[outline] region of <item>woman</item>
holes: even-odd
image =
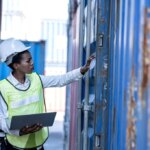
[[[30,52],[27,50],[31,47],[27,47],[20,41],[12,38],[4,41],[0,45],[0,57],[1,61],[6,63],[12,70],[12,71],[8,77],[0,82],[0,89],[1,93],[0,100],[0,129],[6,133],[6,138],[5,145],[6,149],[10,150],[21,149],[30,149],[34,150],[38,149],[43,150],[43,145],[48,137],[48,130],[40,124],[36,124],[32,126],[23,127],[21,130],[10,130],[7,124],[7,118],[11,119],[11,116],[37,113],[41,113],[45,112],[43,90],[43,88],[54,87],[59,87],[64,86],[70,83],[82,78],[82,77],[88,70],[91,62],[94,56],[89,57],[85,66],[74,70],[63,75],[53,76],[47,76],[39,75],[33,71],[34,67],[32,58]]]

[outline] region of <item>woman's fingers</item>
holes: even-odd
[[[31,126],[26,126],[21,129],[21,131],[22,135],[23,135],[35,132],[39,130],[43,127],[41,124],[35,124]]]
[[[95,57],[94,55],[93,55],[89,57],[87,61],[87,65],[90,65],[91,61],[96,58]]]
[[[85,65],[83,67],[82,66],[80,71],[83,75],[89,70],[90,66],[92,60],[95,59],[95,55],[91,55],[87,60]]]
[[[32,126],[30,131],[33,132],[35,132],[41,129],[42,127],[42,125],[38,124],[34,124],[36,125]]]
[[[42,125],[38,124],[35,124],[31,126],[27,129],[28,131],[29,132],[35,132],[42,128]]]

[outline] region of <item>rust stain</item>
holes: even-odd
[[[148,9],[145,9],[145,17],[144,32],[143,53],[143,75],[142,82],[140,90],[140,94],[142,102],[144,101],[145,103],[144,98],[145,89],[148,88],[150,80],[150,17],[147,16],[150,16],[150,8],[146,8]],[[150,118],[148,121],[148,132],[150,129]],[[150,137],[148,133],[148,145],[150,145]]]
[[[149,43],[150,31],[150,20],[148,17],[148,13],[150,13],[150,9],[145,8],[145,16],[144,33],[143,47],[142,60],[142,69],[143,69],[141,73],[142,73],[142,79],[141,83],[137,89],[138,94],[140,102],[141,102],[141,106],[139,107],[146,107],[146,102],[144,96],[145,93],[147,88],[148,88],[150,80],[150,47]],[[137,106],[136,105],[135,96],[134,98],[135,88],[136,78],[134,72],[134,68],[132,68],[132,74],[129,91],[129,95],[130,95],[128,103],[127,121],[126,140],[127,143],[126,144],[127,150],[136,150],[136,129],[136,118],[135,111]]]
[[[135,113],[136,103],[134,98],[134,94],[135,82],[134,69],[132,69],[132,76],[130,88],[130,98],[128,104],[127,122],[127,129],[126,133],[127,131],[126,142],[127,142],[126,144],[127,150],[136,150],[136,120]]]
[[[108,73],[108,71],[103,69],[100,73],[100,76],[103,77],[107,77]]]
[[[148,45],[149,40],[148,36],[150,35],[150,20],[147,16],[147,15],[149,11],[149,9],[145,9],[145,19],[144,30],[144,34],[143,49],[143,67],[142,82],[140,88],[139,95],[141,100],[143,100],[143,95],[144,97],[145,90],[148,86],[150,80],[149,77],[150,79],[149,73],[150,75],[150,50],[149,43]]]

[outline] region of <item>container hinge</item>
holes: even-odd
[[[98,47],[103,47],[104,39],[104,35],[103,34],[99,34],[98,39]]]
[[[104,146],[102,146],[102,143],[103,137],[101,137],[105,135],[102,133],[100,135],[96,135],[95,138],[95,146],[96,150],[104,150]]]

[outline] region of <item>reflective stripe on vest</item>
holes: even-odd
[[[37,113],[41,113],[45,112],[43,90],[41,81],[39,77],[36,73],[31,73],[33,74],[27,75],[31,83],[29,88],[26,90],[19,90],[17,89],[10,83],[5,79],[1,81],[0,82],[0,90],[3,97],[8,107],[8,116],[10,120],[12,116],[18,115],[33,114]],[[8,134],[6,136],[9,143],[18,148],[32,148],[37,147],[43,144],[46,140],[48,136],[48,129],[46,128],[42,128],[41,130],[34,133],[21,136],[17,136]]]
[[[34,95],[36,96],[32,96],[16,102],[11,102],[11,108],[18,108],[23,106],[26,105],[36,102],[38,102],[40,100],[38,96]]]

